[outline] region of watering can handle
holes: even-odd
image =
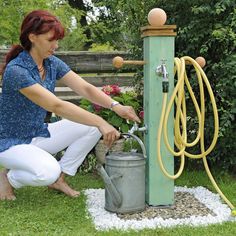
[[[129,133],[122,133],[121,135],[125,137],[127,136],[131,137],[136,140],[139,144],[142,150],[144,158],[147,158],[146,151],[146,149],[143,142],[142,141],[139,137],[133,134]]]

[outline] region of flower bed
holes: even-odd
[[[100,116],[105,120],[112,125],[122,133],[126,132],[132,127],[133,123],[134,122],[128,122],[127,120],[120,117],[114,112],[109,109],[101,107],[100,105],[93,103],[92,103],[86,99],[81,99],[80,104],[81,107]],[[132,106],[136,112],[138,115],[139,113],[140,118],[143,118],[142,97],[141,97],[134,91],[130,91],[122,92],[119,86],[117,85],[106,85],[102,87],[102,91],[113,98],[116,102],[117,101],[123,105]]]

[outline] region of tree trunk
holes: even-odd
[[[92,43],[91,36],[91,32],[88,26],[88,24],[86,18],[86,14],[88,9],[86,7],[83,1],[84,0],[68,0],[69,5],[73,8],[75,8],[83,11],[84,14],[81,16],[80,23],[83,28],[85,28],[85,30],[84,32],[88,40],[88,42],[86,42],[83,49],[86,50],[88,50],[90,47]]]

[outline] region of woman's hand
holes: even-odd
[[[116,114],[125,119],[140,123],[141,122],[139,118],[136,114],[133,108],[134,107],[129,106],[125,106],[120,104],[118,105],[117,105],[113,107],[113,111],[117,113]]]
[[[103,125],[98,126],[98,128],[102,134],[103,136],[103,140],[105,145],[106,145],[110,148],[114,141],[118,139],[119,139],[120,135],[120,131],[119,133],[115,128],[105,121],[101,124]]]

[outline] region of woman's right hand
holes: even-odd
[[[98,128],[102,134],[104,143],[106,145],[110,148],[114,141],[118,139],[119,139],[120,136],[120,132],[118,131],[111,125],[105,121],[99,126],[98,127]]]

